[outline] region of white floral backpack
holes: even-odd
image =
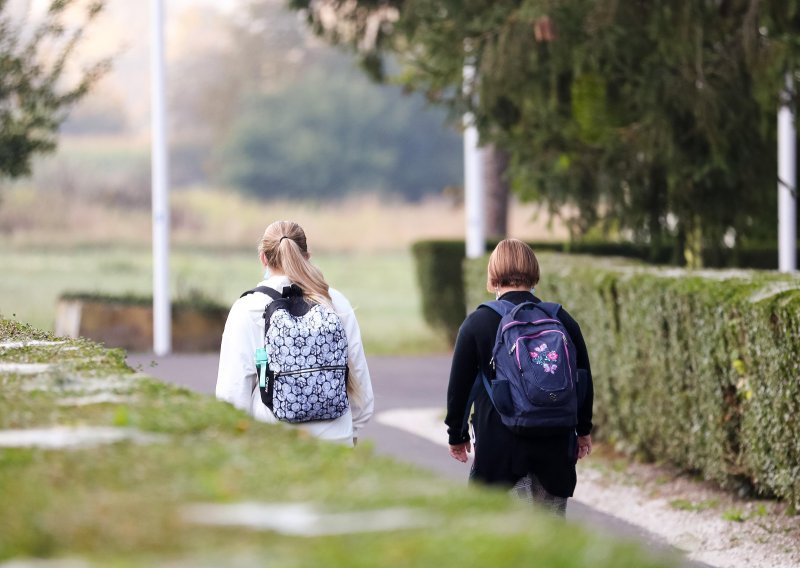
[[[266,356],[258,361],[259,387],[262,401],[280,421],[295,423],[335,419],[343,415],[349,407],[346,388],[348,376],[347,353],[347,339],[339,316],[327,305],[306,301],[299,286],[284,287],[282,293],[264,286],[245,292],[242,296],[255,292],[265,293],[273,299],[264,309],[265,326],[264,345]]]

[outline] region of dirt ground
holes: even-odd
[[[789,515],[785,504],[774,501],[740,497],[668,466],[636,463],[612,454],[600,446],[595,454],[581,466],[575,498],[595,508],[637,525],[661,537],[670,544],[686,552],[689,559],[720,568],[736,567],[761,568],[797,568],[800,564],[800,515]]]

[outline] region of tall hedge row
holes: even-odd
[[[460,240],[428,240],[415,243],[412,248],[416,263],[418,279],[423,299],[423,316],[428,323],[454,341],[459,327],[468,308],[478,304],[467,300],[474,291],[464,287],[460,267],[465,257],[465,242]],[[581,242],[537,242],[528,244],[537,252],[581,254],[603,257],[619,257],[661,264],[676,264],[673,247],[663,246],[656,248],[630,243],[619,243],[596,241]],[[709,266],[725,266],[734,265],[755,268],[777,268],[777,248],[770,246],[758,248],[753,247],[728,253],[726,257],[712,257],[710,253],[704,254],[704,262]],[[487,242],[487,253],[496,246],[496,242]]]
[[[800,279],[769,273],[719,271],[696,273],[675,269],[665,270],[618,263],[603,263],[595,258],[541,254],[542,280],[536,290],[541,298],[562,303],[579,322],[589,347],[595,385],[595,420],[598,434],[623,450],[653,460],[666,460],[729,487],[750,486],[762,494],[774,494],[800,509]],[[465,262],[465,280],[470,309],[485,298],[486,258]]]
[[[412,252],[415,260],[417,276],[421,294],[423,317],[430,326],[446,335],[451,344],[455,341],[459,327],[465,316],[464,282],[462,274],[465,249],[464,241],[419,241],[412,246]]]

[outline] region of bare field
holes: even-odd
[[[444,198],[431,199],[418,203],[387,200],[375,196],[353,197],[338,202],[324,203],[255,200],[230,191],[194,189],[176,191],[171,196],[172,244],[230,248],[248,248],[254,246],[266,226],[276,219],[290,219],[299,222],[306,230],[312,250],[323,252],[373,252],[405,250],[416,240],[430,238],[464,238],[464,208]],[[149,245],[151,237],[151,219],[147,196],[98,190],[95,195],[86,197],[65,191],[37,191],[21,186],[6,189],[0,209],[0,242],[8,246],[74,246],[94,244]],[[561,240],[567,237],[566,229],[555,220],[549,227],[547,215],[536,206],[513,203],[510,216],[510,235],[528,240]]]

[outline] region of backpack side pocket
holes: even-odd
[[[511,393],[511,387],[508,379],[498,378],[491,382],[492,388],[492,399],[495,407],[500,414],[507,415],[514,415],[514,406]]]

